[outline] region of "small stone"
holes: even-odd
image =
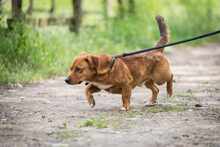
[[[7,120],[8,119],[4,118],[0,120],[3,122],[6,122]]]
[[[17,82],[16,87],[20,88],[24,88],[23,87],[19,82],[18,84]]]
[[[32,138],[32,141],[34,141],[38,142],[39,140],[36,138]]]
[[[180,137],[174,136],[173,139],[178,139]]]
[[[69,147],[69,145],[68,144],[58,143],[54,143],[53,142],[52,147]]]
[[[23,101],[24,101],[24,97],[20,97],[20,100]]]
[[[193,110],[192,109],[188,109],[188,111],[192,112]]]
[[[199,145],[199,143],[198,142],[194,142],[193,145]]]
[[[202,107],[202,105],[200,104],[195,104],[195,107]]]
[[[192,93],[192,91],[193,90],[189,89],[188,88],[187,93]]]
[[[185,134],[181,135],[184,137],[187,137],[188,139],[189,135]]]

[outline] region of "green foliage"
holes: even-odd
[[[52,74],[56,74],[56,72],[60,69],[61,65],[56,61],[57,57],[57,53],[59,53],[59,49],[55,48],[58,46],[53,45],[45,40],[41,33],[38,32],[32,28],[27,26],[22,23],[17,23],[10,29],[0,27],[0,38],[1,42],[0,49],[0,70],[1,68],[0,77],[0,82],[3,83],[25,82],[30,81],[41,78],[42,75],[47,77]]]
[[[220,6],[220,4],[218,0],[211,0],[191,1],[173,0],[172,2],[169,0],[157,1],[151,0],[147,1],[141,0],[142,1],[138,1],[138,14],[142,19],[146,17],[148,26],[147,25],[148,31],[146,32],[152,32],[153,34],[148,34],[152,36],[156,36],[154,34],[157,34],[157,28],[155,29],[156,24],[154,22],[154,17],[159,14],[165,17],[169,25],[170,29],[171,39],[172,41],[177,40],[183,39],[187,37],[192,37],[192,36],[211,31],[219,29],[219,25],[220,11],[219,13],[218,9]]]
[[[171,42],[187,38],[196,35],[219,29],[220,19],[220,13],[219,9],[220,5],[219,0],[203,0],[197,1],[169,0],[163,0],[159,1],[151,0],[140,0],[136,1],[136,10],[134,15],[128,13],[123,18],[115,17],[110,17],[106,23],[102,17],[102,2],[98,0],[93,1],[85,1],[83,6],[84,10],[101,11],[98,14],[86,15],[83,20],[83,26],[79,35],[78,36],[68,31],[68,27],[59,27],[35,28],[22,24],[15,24],[12,30],[7,29],[4,22],[5,17],[1,16],[0,23],[0,83],[4,83],[29,82],[56,75],[64,75],[75,56],[82,51],[97,53],[102,53],[117,54],[153,46],[160,36],[154,17],[159,14],[165,17],[170,29]],[[57,1],[57,10],[54,15],[63,16],[68,16],[72,14],[70,0],[65,0],[63,1]],[[42,9],[49,10],[50,6],[50,1],[40,0],[35,2],[35,6],[36,10]],[[198,44],[208,41],[214,41],[219,40],[220,36],[216,36],[204,41],[194,42]],[[42,17],[42,12],[38,11],[33,13],[33,17]],[[8,2],[4,6],[4,10],[8,13],[10,3]],[[114,14],[117,14],[118,9],[116,4],[113,4],[114,8]],[[27,9],[28,0],[24,0],[24,10]],[[44,15],[49,13],[43,12]],[[90,4],[92,3],[96,6]]]

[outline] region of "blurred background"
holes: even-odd
[[[43,79],[67,74],[68,68],[76,55],[83,51],[97,53],[102,53],[117,54],[153,46],[159,37],[159,33],[155,19],[155,15],[161,15],[165,18],[170,30],[170,42],[172,42],[180,40],[219,29],[220,19],[220,0],[202,0],[198,1],[194,0],[118,0],[0,0],[0,84],[19,83],[25,83]],[[187,45],[198,45],[211,42],[217,42],[220,38],[218,35],[209,39],[197,41]],[[172,52],[172,49],[167,49],[167,51]]]

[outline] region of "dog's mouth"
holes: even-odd
[[[72,85],[81,84],[83,82],[81,81],[71,81],[70,78],[66,78],[65,81],[67,84]]]
[[[77,81],[75,82],[70,82],[71,85],[75,85],[80,84],[83,82],[81,81]]]

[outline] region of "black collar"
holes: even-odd
[[[111,68],[112,68],[115,62],[116,58],[116,57],[113,56],[111,60],[110,67]]]

